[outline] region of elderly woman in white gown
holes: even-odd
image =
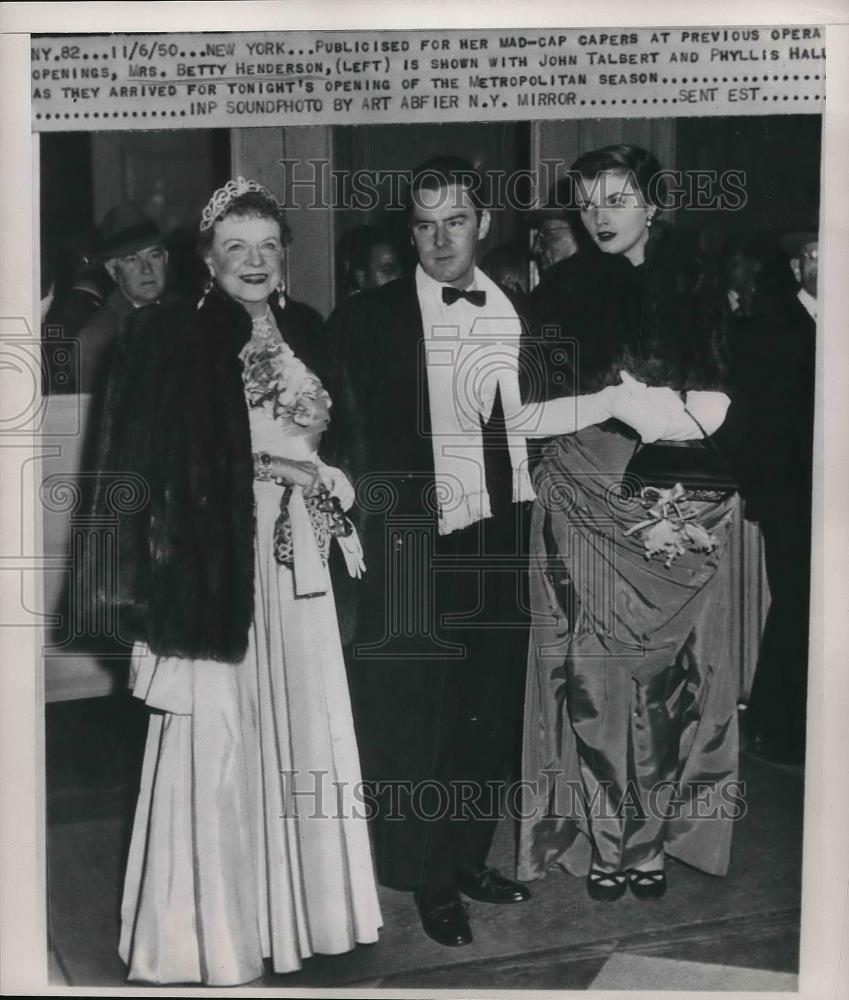
[[[97,584],[99,601],[118,613],[121,634],[136,643],[131,674],[134,691],[152,710],[122,901],[120,949],[130,980],[233,985],[262,977],[266,957],[275,973],[296,970],[311,954],[338,954],[377,939],[381,924],[363,807],[356,802],[360,771],[328,563],[330,543],[337,539],[352,576],[364,569],[356,535],[341,510],[353,501],[353,488],[342,471],[324,463],[318,453],[323,431],[329,439],[336,410],[321,376],[312,313],[283,295],[282,270],[288,234],[278,201],[261,185],[240,178],[216,192],[203,213],[199,245],[211,279],[199,307],[141,309],[119,346],[107,390],[93,513],[103,510],[116,475],[141,484],[142,502],[121,517],[117,580]]]

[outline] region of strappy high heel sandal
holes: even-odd
[[[659,869],[644,871],[632,868],[627,871],[627,884],[635,898],[642,900],[651,899],[657,899],[663,896],[667,888],[667,881],[664,869]]]
[[[587,891],[590,897],[597,901],[611,902],[617,900],[623,896],[627,887],[627,874],[623,871],[608,872],[592,866],[587,879]]]

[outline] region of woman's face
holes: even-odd
[[[204,259],[214,280],[223,291],[240,304],[253,316],[263,315],[268,297],[281,282],[284,254],[279,224],[276,220],[262,217],[230,215],[215,223],[212,246]]]
[[[594,178],[581,178],[578,189],[578,195],[582,221],[590,236],[601,251],[611,254],[622,254],[634,265],[642,264],[649,231],[648,224],[656,212],[655,206],[647,205],[631,175],[621,171],[607,171]]]

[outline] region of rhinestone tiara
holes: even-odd
[[[280,204],[268,188],[253,180],[247,180],[240,176],[234,180],[230,180],[222,187],[215,191],[203,210],[199,228],[202,233],[211,228],[216,221],[236,198],[249,192],[255,192],[264,196],[280,209]]]

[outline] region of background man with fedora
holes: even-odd
[[[101,226],[102,237],[96,259],[103,267],[115,285],[105,302],[79,333],[80,347],[80,372],[78,392],[95,392],[115,340],[132,310],[158,302],[166,291],[168,256],[163,235],[155,223],[133,204],[113,207],[107,214]]]
[[[535,231],[531,254],[540,270],[540,280],[556,280],[559,272],[555,265],[570,258],[580,251],[584,243],[584,233],[579,213],[572,203],[570,178],[563,178],[550,188],[545,204],[527,213],[526,220]]]

